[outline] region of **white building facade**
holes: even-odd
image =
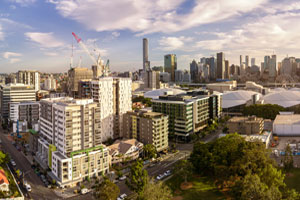
[[[45,99],[41,100],[40,135],[38,142],[38,151],[36,155],[36,159],[44,169],[50,167],[51,171],[49,174],[61,187],[72,186],[81,181],[92,176],[97,176],[108,172],[108,169],[110,161],[108,150],[101,142],[101,138],[100,107],[98,103],[94,103],[92,99],[76,100],[69,98],[55,98],[53,99]]]

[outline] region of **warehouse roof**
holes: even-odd
[[[276,104],[286,108],[300,104],[300,91],[292,90],[279,90],[276,92],[277,91],[268,94],[264,96],[264,102],[270,104]]]
[[[257,92],[251,91],[242,90],[239,90],[235,91],[229,91],[224,93],[222,99],[222,108],[227,108],[234,107],[240,105],[246,104],[247,102],[247,101],[251,100],[253,95],[257,94],[257,95],[261,96],[261,94]]]
[[[291,125],[296,124],[300,124],[300,114],[279,114],[281,115],[277,115],[274,121],[274,125],[277,124]]]

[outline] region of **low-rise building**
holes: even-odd
[[[282,112],[278,115],[277,115],[273,123],[273,134],[275,134],[279,136],[300,136],[300,115],[286,112]]]
[[[168,148],[168,116],[161,113],[143,111],[137,112],[128,111],[124,116],[124,134],[123,134],[125,138],[134,138],[141,142],[145,145],[147,144],[151,144],[155,147],[158,152],[162,151]]]
[[[229,133],[234,133],[236,132],[243,135],[251,135],[260,134],[263,132],[264,128],[264,122],[263,118],[259,118],[255,116],[245,117],[237,117],[237,116],[228,120],[227,124],[229,131]]]
[[[112,145],[108,146],[111,158],[111,163],[113,164],[120,163],[125,161],[129,161],[136,160],[139,156],[143,149],[143,144],[135,139],[127,139],[123,140],[119,140],[115,141]]]

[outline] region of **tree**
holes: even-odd
[[[144,157],[145,158],[147,159],[156,158],[157,154],[157,151],[154,145],[152,144],[147,144],[143,147]]]
[[[291,145],[287,145],[285,151],[284,159],[283,160],[284,168],[286,172],[290,172],[293,167],[293,157],[292,152],[290,146]]]
[[[0,152],[0,165],[1,165],[5,164],[9,162],[9,156],[1,151]]]
[[[120,190],[118,186],[112,182],[107,178],[104,178],[104,181],[102,183],[95,186],[94,193],[95,198],[101,200],[116,200],[118,197],[120,193]]]
[[[284,175],[280,170],[276,168],[274,160],[270,158],[270,153],[262,142],[256,141],[247,142],[243,137],[235,133],[236,134],[229,134],[212,142],[206,143],[200,143],[202,142],[195,143],[193,151],[190,157],[190,160],[193,165],[195,170],[200,174],[213,177],[216,181],[217,186],[234,188],[235,199],[252,199],[278,199],[272,196],[275,194],[279,197],[286,193],[286,185],[284,182]],[[264,192],[267,196],[264,198],[257,198]],[[253,194],[254,198],[247,198],[248,194]],[[247,188],[243,188],[242,185],[248,185]]]
[[[144,190],[144,192],[139,195],[138,200],[171,200],[172,198],[172,193],[169,187],[165,185],[164,184],[164,183],[160,181],[158,182],[153,181],[155,180],[150,180],[146,186]]]
[[[143,162],[140,160],[138,160],[131,166],[129,176],[127,180],[126,178],[126,184],[130,189],[139,194],[143,192],[146,185],[148,181],[148,175],[147,171],[143,169]]]
[[[193,166],[190,161],[186,160],[180,160],[175,166],[174,170],[174,174],[183,178],[186,183],[188,178],[191,174],[192,175],[193,170]]]
[[[258,117],[261,117],[265,119],[269,119],[274,120],[276,116],[277,115],[282,111],[286,111],[284,110],[286,109],[281,106],[274,104],[253,104],[255,105],[246,106],[243,111],[243,113],[245,116],[249,116],[254,115]]]

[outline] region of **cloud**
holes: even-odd
[[[9,0],[9,2],[18,4],[23,7],[26,7],[36,2],[36,0]]]
[[[17,57],[21,57],[22,55],[22,54],[14,52],[4,52],[2,55],[2,57],[9,61],[9,63],[13,64],[21,61],[21,59]]]
[[[130,30],[139,34],[146,34],[156,32],[170,33],[184,30],[201,25],[215,22],[227,19],[231,17],[240,15],[241,13],[248,12],[263,5],[268,0],[238,0],[195,0],[194,4],[186,13],[180,13],[180,5],[189,0],[150,0],[138,0],[107,1],[91,0],[60,0],[52,1],[48,0],[49,3],[53,3],[56,9],[63,17],[71,19],[83,24],[89,29],[99,31]]]
[[[49,56],[56,56],[59,55],[55,52],[44,52],[44,55]]]
[[[287,54],[299,55],[300,37],[298,33],[300,32],[300,27],[296,25],[300,18],[300,13],[288,11],[286,13],[282,8],[274,13],[266,15],[258,19],[249,22],[231,31],[214,34],[217,38],[209,40],[205,40],[197,42],[196,47],[204,50],[217,51],[225,51],[235,63],[238,63],[238,54],[248,55],[262,58],[264,55],[276,53],[278,57],[283,57]]]
[[[1,24],[0,25],[0,41],[4,40],[5,35],[4,34]]]
[[[180,50],[185,50],[185,43],[188,42],[190,42],[194,39],[191,37],[187,37],[183,36],[177,37],[166,37],[164,36],[158,41],[160,46],[159,49],[161,49],[165,51]]]
[[[14,57],[18,57],[22,56],[22,54],[13,52],[4,52],[3,54],[3,58],[8,59]]]
[[[47,33],[35,32],[26,32],[25,35],[27,38],[27,39],[36,43],[45,48],[53,48],[65,46],[63,42],[59,40],[54,37],[52,32]]]
[[[112,33],[112,37],[115,38],[119,37],[120,35],[120,33],[115,31],[113,32]]]

